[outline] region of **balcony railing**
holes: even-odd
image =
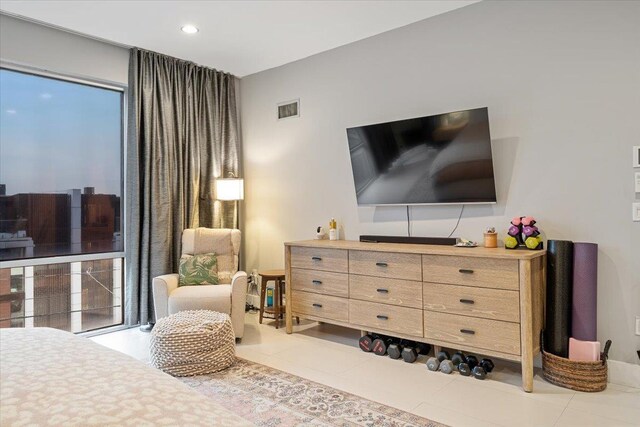
[[[120,254],[100,254],[100,256],[88,255],[56,258],[47,263],[45,259],[23,261],[24,265],[17,265],[19,261],[4,264],[0,271],[0,327],[50,327],[75,332],[81,332],[122,324],[123,278],[123,259]]]

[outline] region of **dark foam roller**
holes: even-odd
[[[568,342],[571,331],[571,318],[572,312],[571,308],[572,298],[571,293],[573,282],[573,242],[560,240],[549,240],[547,251],[547,279],[546,302],[546,321],[544,342],[546,351],[561,357],[568,357]]]
[[[576,339],[586,341],[597,341],[597,278],[598,248],[597,244],[591,243],[574,243],[573,275],[571,337]]]

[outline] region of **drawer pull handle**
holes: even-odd
[[[473,274],[474,272],[474,270],[468,269],[459,269],[459,272],[465,274]]]
[[[313,307],[322,308],[322,304],[314,303],[312,305]]]
[[[475,333],[475,331],[467,329],[460,329],[460,332],[466,334],[474,335]]]
[[[459,299],[460,303],[467,304],[474,304],[474,300],[466,299]]]
[[[387,267],[388,265],[387,263],[383,262],[376,262],[376,266],[383,267]]]
[[[377,318],[381,320],[388,320],[388,316],[382,315],[377,315]]]
[[[385,294],[389,292],[389,290],[384,288],[378,288],[376,291],[380,293],[385,293]]]
[[[312,259],[314,261],[320,261],[323,259],[320,257],[316,256],[312,256],[311,260]]]
[[[318,280],[312,280],[312,283],[315,285],[321,285],[322,283],[322,281]]]

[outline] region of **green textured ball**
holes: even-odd
[[[509,249],[513,249],[517,247],[518,245],[518,241],[515,237],[508,235],[507,235],[504,240],[505,247]]]

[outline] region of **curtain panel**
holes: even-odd
[[[204,227],[218,227],[238,228],[237,204],[233,202],[222,202],[214,200],[214,178],[238,175],[239,159],[239,128],[236,104],[236,77],[186,61],[133,47],[130,53],[128,111],[128,134],[126,176],[126,280],[125,323],[129,325],[144,324],[154,320],[151,286],[153,277],[177,271],[181,250],[181,233],[185,228]]]

